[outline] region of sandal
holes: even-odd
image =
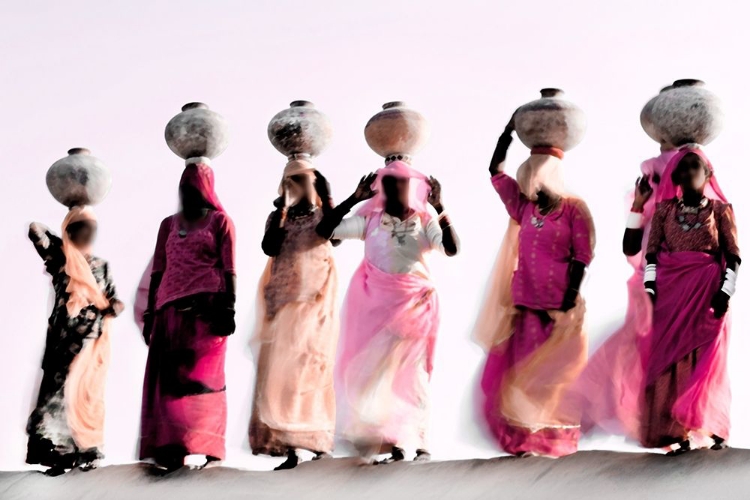
[[[672,450],[666,453],[666,456],[674,457],[685,453],[691,451],[690,442],[689,440],[685,440],[679,443],[679,447]]]

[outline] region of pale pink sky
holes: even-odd
[[[735,203],[743,245],[750,212],[740,182],[747,177],[739,146],[745,144],[750,102],[747,98],[748,5],[731,1],[630,1],[621,5],[600,1],[338,1],[138,1],[126,2],[3,2],[0,6],[0,60],[3,121],[0,141],[6,162],[0,196],[7,208],[1,223],[0,260],[5,263],[0,300],[3,348],[0,352],[4,424],[0,428],[0,469],[22,468],[25,451],[24,423],[36,395],[46,322],[48,284],[41,262],[25,237],[27,223],[36,219],[57,229],[65,212],[48,194],[44,181],[46,169],[72,146],[87,146],[111,168],[114,180],[111,194],[98,209],[101,230],[97,253],[110,261],[123,299],[129,303],[155,240],[159,221],[174,210],[182,161],[170,152],[163,140],[164,125],[187,101],[204,101],[228,119],[233,137],[227,152],[215,161],[219,194],[238,228],[239,332],[231,339],[227,365],[229,405],[228,464],[268,469],[275,461],[251,457],[246,444],[254,366],[246,346],[253,320],[256,284],[265,263],[259,241],[285,161],[265,138],[268,120],[292,100],[309,99],[331,118],[336,136],[330,148],[317,160],[339,200],[349,194],[359,177],[382,163],[363,141],[363,126],[385,101],[405,100],[431,120],[432,139],[414,165],[443,181],[445,202],[463,242],[463,253],[455,259],[433,258],[433,269],[444,311],[433,381],[433,448],[436,459],[487,457],[498,453],[473,420],[471,399],[484,355],[469,339],[470,330],[507,218],[489,183],[486,168],[498,134],[516,106],[536,98],[541,87],[558,86],[589,115],[587,138],[566,157],[565,172],[570,189],[590,202],[598,230],[597,256],[586,287],[592,342],[596,344],[623,316],[628,267],[620,252],[625,195],[637,175],[639,162],[659,152],[638,125],[641,106],[664,85],[678,78],[700,78],[726,102],[727,120],[723,135],[707,148],[726,193]],[[129,313],[116,321],[107,402],[107,454],[111,462],[134,460],[146,350]],[[742,355],[750,350],[748,294],[740,278],[730,363],[735,392],[733,445],[750,447],[750,370]],[[343,291],[364,250],[352,241],[336,250]],[[528,151],[516,141],[509,154],[509,164],[519,164]],[[581,447],[619,447],[617,441],[586,441]]]

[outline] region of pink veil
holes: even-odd
[[[705,163],[712,174],[707,184],[704,189],[704,196],[707,198],[721,201],[727,204],[727,200],[720,187],[712,165],[710,161],[698,144],[689,144],[679,148],[678,152],[671,158],[665,169],[663,177],[656,194],[659,201],[667,200],[679,195],[680,191],[678,187],[674,185],[671,178],[673,173],[681,161],[687,154],[692,153],[698,155]]]
[[[373,186],[376,190],[377,194],[363,205],[356,213],[356,215],[368,218],[372,215],[383,211],[385,206],[385,198],[382,188],[382,178],[386,176],[391,176],[399,178],[406,178],[410,179],[409,207],[420,215],[424,226],[434,215],[427,202],[427,198],[431,189],[426,176],[412,167],[408,163],[398,160],[389,163],[384,167],[380,169],[376,172],[377,176]]]

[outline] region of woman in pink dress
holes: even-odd
[[[214,177],[212,169],[202,161],[186,166],[180,182],[181,212],[164,219],[159,230],[153,263],[147,310],[144,314],[144,338],[149,347],[144,385],[141,424],[140,459],[152,459],[163,469],[174,470],[183,466],[187,455],[205,455],[206,463],[225,458],[226,402],[224,364],[227,336],[234,332],[235,275],[234,258],[234,227],[214,191]]]
[[[365,460],[371,460],[372,455],[391,451],[386,463],[405,459],[405,447],[415,449],[418,461],[430,458],[426,439],[429,408],[428,385],[433,366],[433,354],[439,323],[437,294],[426,264],[426,256],[435,249],[451,257],[458,253],[458,240],[442,204],[440,184],[434,179],[426,177],[399,157],[386,159],[387,164],[374,175],[363,178],[354,194],[326,216],[318,227],[318,233],[327,238],[364,240],[365,258],[353,277],[344,303],[342,317],[342,336],[336,370],[339,410],[343,436],[355,446]],[[355,204],[370,199],[353,217],[342,220]]]
[[[653,326],[649,341],[640,345],[644,369],[640,413],[640,441],[644,447],[669,447],[673,456],[708,442],[713,449],[722,449],[729,435],[729,407],[731,397],[726,365],[729,330],[727,315],[729,299],[733,295],[740,258],[733,212],[717,185],[709,160],[698,147],[684,145],[670,161],[665,173],[664,201],[658,204],[651,224],[644,276],[645,290],[653,302]]]
[[[585,365],[587,348],[583,325],[585,306],[578,292],[586,268],[593,258],[594,228],[587,206],[582,200],[564,194],[559,168],[564,153],[556,148],[533,148],[528,160],[519,168],[516,181],[503,171],[506,152],[512,140],[513,124],[512,119],[499,140],[490,165],[493,186],[500,196],[511,218],[488,298],[477,325],[478,339],[489,351],[481,383],[484,399],[484,415],[492,433],[502,450],[520,456],[539,455],[555,457],[576,452],[580,431],[580,414],[569,398],[571,387]]]
[[[276,203],[277,209],[268,218],[262,249],[270,258],[260,283],[258,295],[258,323],[254,339],[259,345],[256,361],[257,372],[249,436],[252,453],[288,457],[276,470],[291,469],[299,463],[298,449],[311,451],[319,458],[330,454],[333,450],[336,412],[333,372],[339,325],[336,297],[338,283],[331,242],[317,234],[316,227],[332,207],[327,182],[307,158],[293,158],[286,166]]]

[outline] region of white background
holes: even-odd
[[[678,78],[701,78],[726,102],[726,131],[707,148],[725,193],[735,204],[743,247],[747,242],[744,221],[750,221],[750,204],[744,196],[747,92],[748,7],[741,2],[705,1],[556,2],[465,1],[443,5],[435,1],[137,1],[125,2],[3,2],[0,6],[0,69],[2,178],[0,196],[4,209],[0,221],[0,378],[1,384],[0,469],[22,469],[25,452],[25,421],[36,397],[45,335],[49,281],[26,235],[28,222],[39,220],[57,231],[66,211],[50,197],[44,181],[47,168],[73,146],[88,147],[110,167],[115,182],[108,198],[97,209],[101,231],[96,253],[110,261],[122,300],[130,304],[154,244],[160,220],[175,210],[182,161],[170,152],[163,139],[164,124],[188,101],[204,101],[228,119],[233,137],[228,151],[214,162],[219,196],[237,225],[238,333],[230,339],[227,365],[229,408],[227,464],[268,469],[279,460],[252,458],[246,440],[255,367],[247,346],[253,321],[256,284],[266,262],[259,243],[285,161],[266,140],[267,121],[294,99],[312,100],[333,122],[336,138],[316,164],[330,180],[337,200],[349,195],[360,176],[379,167],[383,161],[367,148],[362,131],[367,120],[387,101],[404,99],[431,121],[433,137],[414,165],[444,183],[444,201],[462,240],[462,254],[452,259],[436,256],[432,262],[443,311],[433,382],[433,453],[438,460],[498,455],[474,414],[473,398],[484,355],[468,338],[508,216],[489,183],[487,166],[499,133],[516,107],[537,97],[540,87],[559,87],[588,113],[587,138],[564,160],[568,188],[589,202],[598,231],[597,254],[586,285],[592,345],[597,345],[623,319],[629,268],[621,252],[625,193],[631,189],[641,161],[659,152],[639,126],[640,107],[663,86]],[[110,464],[135,460],[141,391],[146,352],[130,310],[115,323],[107,397],[106,450]],[[750,406],[747,326],[750,320],[747,286],[740,278],[730,359],[734,392],[732,445],[750,447]],[[363,251],[361,243],[349,242],[335,250],[343,294]],[[586,440],[580,447],[622,448],[618,439]],[[517,140],[509,153],[509,165],[520,164],[528,152]]]

